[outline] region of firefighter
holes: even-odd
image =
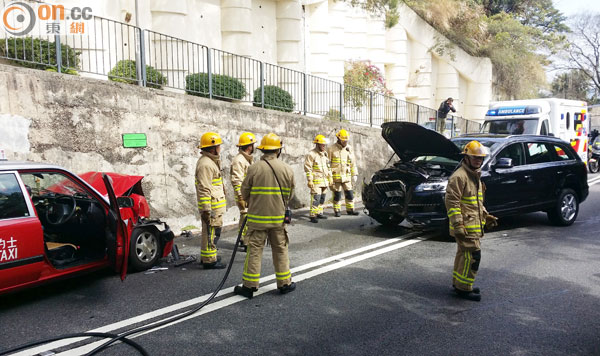
[[[242,285],[234,287],[234,293],[249,298],[253,298],[253,292],[258,291],[261,268],[262,254],[266,241],[270,242],[278,291],[283,294],[291,292],[297,287],[292,280],[289,264],[288,250],[289,240],[284,224],[285,211],[294,189],[294,176],[291,167],[278,159],[281,152],[282,144],[280,138],[271,132],[263,137],[258,148],[263,154],[260,160],[249,167],[247,175],[243,182],[241,191],[243,199],[248,202],[247,224],[248,228],[246,238],[248,246],[243,272]]]
[[[471,141],[464,148],[464,157],[459,168],[450,176],[445,197],[445,204],[449,220],[449,234],[454,237],[457,243],[457,252],[455,257],[453,275],[453,287],[458,296],[469,300],[480,301],[481,297],[479,288],[474,288],[473,284],[481,262],[481,251],[480,240],[483,236],[486,223],[489,228],[497,226],[497,218],[489,214],[484,206],[485,185],[480,181],[482,162],[489,153],[489,149],[477,141]]]
[[[341,206],[340,203],[342,196],[342,191],[344,192],[346,207],[346,211],[348,215],[360,215],[354,209],[354,193],[352,189],[352,184],[357,182],[358,174],[356,167],[356,163],[354,155],[348,143],[349,135],[346,130],[342,129],[336,134],[337,142],[328,148],[328,156],[330,160],[333,180],[331,187],[333,194],[334,217],[340,217]]]
[[[241,185],[247,173],[248,168],[252,163],[253,159],[252,154],[254,153],[256,140],[255,135],[249,132],[245,132],[240,135],[238,143],[239,152],[232,161],[230,170],[231,182],[233,187],[237,205],[240,212],[240,219],[238,229],[238,233],[242,226],[243,221],[247,213],[247,202],[242,198],[241,191]],[[242,232],[240,251],[246,251],[245,228]]]
[[[201,214],[202,226],[201,255],[201,263],[205,269],[221,269],[226,267],[217,257],[217,252],[216,243],[220,237],[223,221],[223,217],[226,207],[226,202],[219,156],[221,149],[222,140],[219,134],[212,132],[208,132],[202,135],[200,146],[202,155],[197,162],[195,174],[195,180],[198,205]]]
[[[307,176],[307,185],[310,190],[311,196],[311,204],[309,216],[312,223],[317,223],[319,219],[327,219],[323,214],[323,206],[325,202],[327,188],[333,184],[333,180],[329,166],[329,162],[326,150],[326,138],[322,135],[317,135],[314,140],[315,146],[305,157],[304,169]]]

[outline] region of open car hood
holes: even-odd
[[[123,174],[106,172],[105,174],[111,178],[112,184],[116,197],[122,196],[136,184],[144,178],[143,176],[135,176]],[[107,191],[102,176],[102,172],[87,172],[79,175],[79,177],[85,181],[98,191],[101,195],[107,196]]]
[[[448,139],[442,135],[434,131],[413,123],[407,122],[389,122],[382,124],[382,136],[392,148],[398,157],[403,161],[409,161],[418,156],[439,156],[454,159],[459,159],[461,153],[458,147]]]

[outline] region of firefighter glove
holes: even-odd
[[[454,230],[455,236],[458,238],[466,238],[467,234],[466,230],[463,225],[459,225],[454,228]]]
[[[248,203],[244,200],[240,198],[239,203],[239,204],[241,208],[242,209],[246,209],[248,207]]]
[[[207,210],[203,210],[205,211],[202,211],[201,216],[202,221],[209,223],[211,215],[211,211]]]
[[[486,225],[488,228],[492,228],[498,226],[498,218],[492,215],[488,214],[486,217]]]
[[[358,179],[358,176],[354,175],[356,176],[352,176],[352,179],[353,183],[356,183]]]
[[[311,190],[314,186],[313,181],[308,181],[308,185],[307,183],[308,188],[311,188]]]

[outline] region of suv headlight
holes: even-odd
[[[415,192],[432,191],[445,191],[448,183],[448,181],[443,181],[439,182],[435,182],[423,183],[416,186],[414,190]]]

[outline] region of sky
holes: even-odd
[[[586,11],[587,12],[595,12],[600,13],[600,0],[553,0],[554,6],[564,14],[568,16],[571,16],[580,12]]]

